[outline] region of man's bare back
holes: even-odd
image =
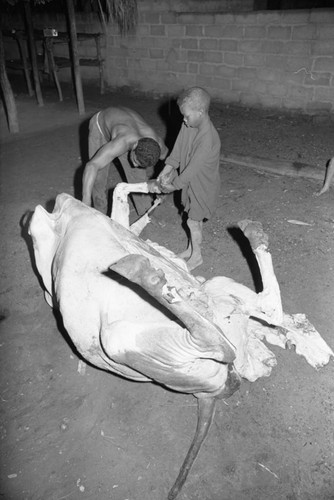
[[[159,143],[160,138],[155,132],[144,120],[137,112],[125,107],[120,107],[118,108],[107,108],[99,113],[98,121],[102,131],[106,139],[112,140],[116,138],[120,135],[124,135],[127,136],[133,140],[137,141],[141,138],[145,137],[149,137],[155,140]]]
[[[100,111],[90,119],[89,138],[89,152],[90,158],[85,167],[83,177],[83,202],[90,206],[92,195],[95,207],[102,207],[101,211],[105,213],[106,205],[106,185],[107,173],[110,165],[116,158],[120,159],[128,182],[137,182],[146,180],[146,174],[142,172],[135,173],[136,167],[146,168],[154,165],[158,160],[166,157],[168,150],[161,137],[145,121],[137,112],[125,107],[111,107]],[[142,208],[138,210],[136,205],[137,213],[142,212]]]

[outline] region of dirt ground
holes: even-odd
[[[1,322],[0,352],[1,356],[1,480],[0,497],[7,500],[164,500],[176,477],[195,430],[197,411],[195,397],[170,392],[154,384],[138,384],[88,366],[84,375],[78,372],[78,357],[69,344],[60,323],[44,300],[39,280],[34,271],[30,240],[26,230],[30,215],[38,203],[51,210],[57,193],[65,192],[79,197],[82,167],[87,159],[87,126],[89,117],[98,109],[111,105],[126,105],[139,111],[171,144],[178,130],[179,121],[172,103],[161,96],[154,97],[111,92],[101,97],[95,87],[84,87],[86,114],[79,117],[71,88],[64,88],[65,101],[58,104],[54,88],[43,85],[45,105],[42,109],[16,85],[21,131],[18,135],[9,135],[1,109]],[[239,391],[226,401],[219,403],[213,426],[180,496],[180,500],[334,500],[334,360],[318,372],[294,352],[271,347],[279,360],[270,377],[252,383],[244,381]],[[223,274],[255,289],[254,272],[234,237],[235,222],[246,218],[261,221],[270,238],[270,247],[286,313],[304,312],[330,346],[334,349],[334,253],[333,238],[334,216],[334,186],[320,198],[312,195],[321,185],[320,181],[269,174],[245,167],[221,163],[222,184],[219,206],[215,216],[204,228],[204,264],[194,272],[207,278]],[[268,111],[254,111],[214,104],[211,116],[220,133],[224,152],[303,162],[324,173],[327,160],[334,154],[334,122]],[[148,226],[143,235],[177,252],[186,247],[186,236],[172,195],[155,212],[161,224]],[[121,180],[115,169],[113,182]],[[293,224],[291,220],[301,221],[308,225]]]

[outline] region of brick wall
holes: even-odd
[[[334,9],[313,9],[315,10],[249,12],[237,14],[229,13],[189,13],[141,11],[136,35],[121,37],[115,26],[110,29],[107,41],[107,74],[108,84],[113,87],[128,86],[138,90],[166,94],[173,94],[188,86],[200,85],[206,88],[214,98],[226,103],[297,110],[312,114],[325,113],[334,113]]]
[[[168,12],[172,11],[177,12],[230,12],[253,11],[254,0],[137,0],[140,11],[153,11]]]
[[[295,10],[234,13],[217,13],[161,11],[157,6],[166,6],[171,0],[152,1],[144,0],[140,2],[139,20],[136,33],[122,38],[115,24],[110,26],[106,39],[105,55],[106,59],[106,82],[111,88],[128,87],[145,92],[174,95],[185,87],[197,85],[205,87],[216,100],[253,107],[266,107],[296,110],[310,114],[329,113],[334,114],[334,9]],[[96,16],[77,15],[77,31],[102,31],[101,26]],[[34,19],[35,28],[51,26],[61,30],[67,30],[64,16],[51,20],[45,15]],[[83,79],[97,77],[96,68],[82,68]],[[61,80],[71,80],[70,70],[61,70],[59,75]],[[86,44],[81,49],[81,54],[91,54],[93,48]],[[68,50],[61,46],[56,50]]]

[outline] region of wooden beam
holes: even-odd
[[[72,60],[74,76],[76,95],[79,113],[80,114],[85,114],[85,109],[83,95],[81,76],[80,69],[80,63],[78,53],[78,46],[76,25],[75,16],[75,12],[73,2],[73,0],[66,0],[68,16],[69,23],[70,37],[70,41]]]
[[[5,64],[5,54],[2,33],[0,28],[0,83],[4,98],[7,115],[8,125],[9,131],[12,133],[19,133],[19,127],[18,120],[16,103],[12,88],[7,75]]]
[[[36,96],[39,107],[44,105],[40,83],[39,76],[37,59],[35,42],[34,37],[34,33],[32,17],[30,2],[29,0],[24,0],[23,4],[24,6],[24,10],[26,23],[28,43],[29,47],[31,63],[32,68],[35,87]]]

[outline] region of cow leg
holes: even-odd
[[[128,229],[129,229],[129,217],[130,211],[128,199],[128,195],[132,192],[148,193],[147,183],[141,183],[135,184],[121,183],[117,184],[114,190],[113,194],[113,198],[111,218]]]
[[[146,213],[142,216],[130,226],[130,228],[131,232],[138,236],[139,236],[142,231],[149,222],[151,222],[149,215],[162,201],[162,198],[156,198],[153,204]]]
[[[261,223],[248,220],[244,220],[237,223],[249,241],[258,263],[261,274],[263,286],[263,291],[257,295],[257,305],[259,310],[267,316],[266,321],[273,324],[281,324],[283,320],[283,314],[281,298],[279,286],[274,272],[271,255],[268,249],[268,236],[264,232]]]
[[[134,183],[130,184],[126,183],[119,183],[115,188],[113,194],[113,200],[111,218],[138,236],[144,228],[150,221],[149,213],[153,210],[161,203],[161,199],[156,199],[154,203],[146,213],[130,226],[129,220],[130,208],[129,209],[128,195],[133,192],[142,193],[149,193],[146,181],[141,183]]]

